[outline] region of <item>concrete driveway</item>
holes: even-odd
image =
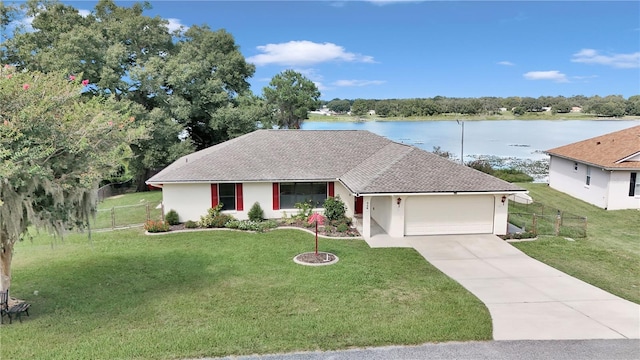
[[[493,325],[493,336],[495,340],[557,340],[580,339],[640,339],[640,305],[625,300],[568,275],[529,257],[495,235],[451,235],[447,236],[416,236],[399,239],[386,239],[377,245],[388,247],[392,245],[386,241],[391,240],[402,247],[411,246],[433,265],[458,282],[485,303],[491,314]]]

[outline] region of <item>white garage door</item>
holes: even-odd
[[[457,195],[455,196],[418,196],[408,197],[405,210],[405,235],[463,234],[493,233],[494,216],[494,197],[485,195]]]

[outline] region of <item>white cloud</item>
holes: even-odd
[[[385,83],[387,81],[377,80],[338,80],[333,83],[334,86],[343,87],[358,87],[374,85],[380,85]]]
[[[91,14],[91,11],[90,10],[80,9],[79,8],[78,12],[80,16],[85,17],[85,18]]]
[[[501,61],[496,64],[502,65],[509,66],[515,66],[515,64],[509,61]]]
[[[528,72],[523,75],[527,80],[550,80],[556,82],[568,82],[566,75],[556,70],[550,71],[536,71]]]
[[[636,68],[640,67],[640,52],[625,54],[616,54],[604,55],[593,49],[583,49],[573,55],[572,62],[591,64],[596,64],[610,66],[616,68]]]
[[[579,80],[584,80],[593,78],[597,78],[599,76],[597,75],[588,75],[586,76],[573,76],[572,78]]]
[[[247,61],[259,66],[264,65],[275,64],[289,66],[303,66],[332,61],[353,62],[361,62],[370,63],[374,62],[373,57],[354,53],[348,52],[341,46],[331,43],[317,43],[306,41],[291,41],[286,43],[274,44],[267,44],[256,48],[263,53],[247,58]]]
[[[180,19],[174,18],[167,18],[168,24],[166,25],[170,32],[175,32],[173,31],[179,30],[186,31],[189,27],[182,24]]]

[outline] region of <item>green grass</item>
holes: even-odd
[[[159,190],[158,191],[142,192],[116,196],[108,198],[98,204],[98,209],[95,220],[91,221],[92,229],[105,229],[112,228],[115,220],[115,227],[122,227],[134,224],[143,224],[147,219],[147,203],[149,207],[150,215],[151,220],[157,220],[161,218],[161,209],[156,207],[162,202],[162,194]]]
[[[635,303],[640,303],[640,210],[604,210],[554,190],[545,184],[517,184],[529,190],[533,200],[578,215],[587,217],[587,237],[568,242],[564,237],[542,236],[538,241],[514,243],[515,246],[529,255],[562,271]]]
[[[71,234],[60,244],[43,235],[16,245],[13,272],[12,295],[32,303],[29,317],[24,322],[1,328],[0,358],[95,359],[141,359],[182,358],[329,349],[447,341],[489,340],[492,333],[490,316],[485,306],[458,284],[434,268],[413,249],[370,249],[363,240],[320,240],[320,249],[336,254],[341,260],[335,265],[321,267],[300,266],[292,261],[294,255],[314,249],[314,236],[297,230],[277,230],[263,234],[228,231],[210,231],[144,236],[140,228],[94,234],[90,243],[85,235]]]

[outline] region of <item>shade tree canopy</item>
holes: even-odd
[[[267,87],[263,88],[263,95],[267,104],[271,107],[278,126],[289,129],[299,129],[303,121],[308,118],[308,112],[317,109],[320,104],[319,100],[320,92],[315,84],[303,75],[293,70],[289,69],[282,72],[274,76]]]
[[[196,26],[171,33],[168,27],[168,20],[143,14],[151,7],[150,3],[135,3],[128,7],[118,6],[111,0],[100,0],[89,15],[83,16],[73,7],[54,0],[29,0],[19,8],[2,5],[2,31],[7,31],[10,21],[20,13],[33,17],[33,31],[17,30],[0,45],[0,62],[14,65],[17,69],[47,73],[60,71],[72,75],[81,74],[91,80],[91,86],[85,90],[85,95],[112,96],[117,100],[130,100],[143,106],[136,116],[153,132],[153,136],[137,142],[133,147],[134,155],[128,167],[142,186],[152,170],[164,167],[186,153],[225,141],[239,134],[238,129],[253,130],[259,125],[259,120],[251,126],[227,116],[215,114],[219,110],[226,112],[231,108],[242,107],[241,96],[251,97],[247,79],[254,75],[255,67],[245,61],[232,35],[223,30],[212,31],[208,26]]]
[[[132,114],[139,105],[110,98],[83,95],[89,81],[67,76],[67,72],[51,72],[46,74],[36,71],[17,71],[12,67],[5,64],[0,71],[0,268],[1,291],[10,287],[13,246],[26,233],[28,228],[45,229],[61,236],[68,229],[86,227],[95,206],[98,182],[119,167],[121,160],[131,154],[128,144],[148,136],[145,129]]]

